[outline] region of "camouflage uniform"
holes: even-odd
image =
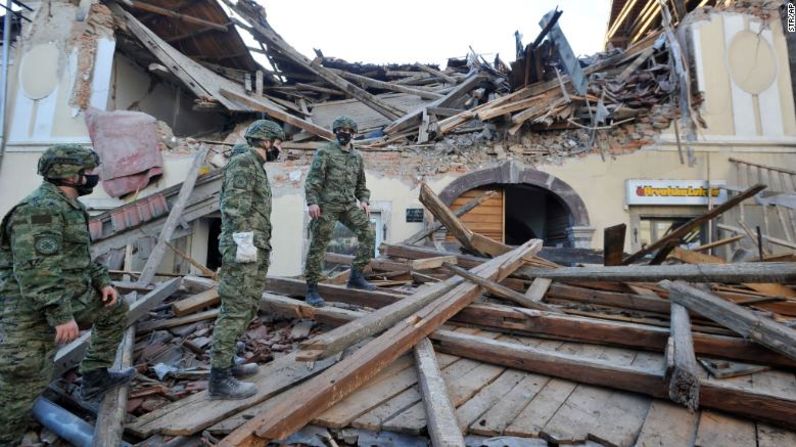
[[[127,307],[121,299],[113,307],[104,307],[99,290],[111,284],[106,268],[90,260],[90,238],[87,226],[88,216],[82,204],[68,197],[54,184],[45,182],[31,194],[14,207],[3,219],[0,225],[0,445],[14,445],[24,433],[34,401],[46,388],[51,379],[56,348],[54,328],[73,319],[84,329],[93,325],[89,347],[80,365],[81,374],[112,366],[123,332]]]
[[[349,145],[342,146],[337,142],[330,142],[316,152],[305,182],[306,201],[308,205],[319,205],[322,216],[310,222],[311,241],[305,265],[305,276],[308,284],[318,283],[322,277],[321,265],[335,224],[338,220],[349,228],[358,238],[358,247],[352,267],[360,271],[368,264],[374,250],[375,235],[365,212],[357,205],[356,201],[369,202],[371,192],[367,189],[362,155]]]
[[[220,201],[220,208],[222,215],[222,228],[219,245],[222,256],[219,290],[222,304],[214,329],[211,363],[214,368],[229,368],[234,360],[236,342],[256,314],[264,287],[269,264],[271,228],[270,218],[272,195],[263,160],[253,148],[248,148],[248,152],[233,156],[225,168]],[[233,233],[252,232],[257,253],[255,262],[236,262],[237,245],[233,239]]]

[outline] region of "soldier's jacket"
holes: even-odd
[[[71,299],[84,295],[92,287],[98,290],[111,284],[106,268],[91,260],[87,212],[82,204],[65,196],[55,185],[45,182],[4,216],[0,227],[0,287],[2,318],[24,319],[43,314],[48,324],[52,327],[68,322],[73,318]]]
[[[246,152],[232,157],[225,168],[220,199],[220,208],[222,215],[222,229],[220,237],[220,247],[229,247],[235,244],[232,237],[233,233],[244,232],[254,232],[254,245],[260,249],[270,250],[272,194],[268,178],[264,166],[264,162],[257,154],[254,149],[250,148]]]
[[[342,147],[336,142],[330,142],[322,147],[316,152],[305,182],[305,192],[307,205],[348,205],[354,203],[356,199],[363,201],[370,201],[370,192],[366,186],[363,158],[360,152],[350,147]]]
[[[239,155],[246,153],[249,151],[249,146],[246,144],[242,143],[238,143],[233,146],[231,151],[230,154],[230,158]]]

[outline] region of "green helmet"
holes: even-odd
[[[339,128],[349,128],[356,132],[358,131],[358,127],[356,122],[352,119],[346,116],[338,116],[334,121],[332,125],[332,131],[335,132]]]
[[[285,135],[283,130],[280,125],[272,121],[263,119],[254,121],[247,129],[244,136],[247,140],[251,139],[266,140],[276,140],[274,139],[285,140]]]
[[[59,179],[66,178],[80,174],[83,170],[88,171],[95,168],[101,163],[98,154],[93,150],[77,144],[58,144],[48,148],[42,155],[38,162],[38,174],[47,179]]]

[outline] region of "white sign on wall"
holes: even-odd
[[[708,182],[704,180],[648,180],[628,179],[626,183],[627,205],[708,205]],[[727,183],[723,181],[713,181],[710,190],[713,205],[724,203],[727,199],[727,190],[720,187]]]

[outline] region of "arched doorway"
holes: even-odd
[[[454,210],[482,192],[490,189],[498,192],[496,196],[463,216],[462,221],[474,230],[510,245],[520,244],[533,237],[542,238],[548,246],[588,248],[594,229],[590,227],[586,207],[579,195],[566,183],[552,175],[539,171],[525,168],[512,161],[495,167],[472,172],[453,181],[440,193],[440,198]]]

